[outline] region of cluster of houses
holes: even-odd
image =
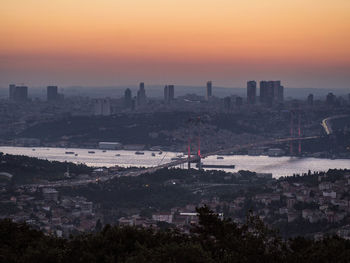
[[[269,225],[273,225],[278,223],[293,224],[323,224],[330,230],[326,233],[325,232],[307,233],[315,238],[319,238],[326,234],[337,234],[343,238],[350,239],[350,193],[350,174],[342,176],[333,182],[327,180],[327,176],[319,176],[317,184],[301,183],[293,183],[286,180],[270,184],[265,188],[264,193],[243,196],[239,196],[230,201],[221,201],[217,196],[210,200],[204,199],[198,204],[190,204],[184,207],[176,207],[168,211],[153,213],[151,218],[144,218],[139,215],[135,215],[128,217],[123,217],[119,219],[119,225],[132,225],[148,227],[151,226],[156,227],[159,222],[164,222],[174,225],[184,232],[188,232],[192,224],[197,223],[198,219],[194,208],[206,205],[212,210],[221,216],[230,217],[237,223],[243,223],[245,220],[246,210],[253,206],[253,213],[258,216]]]
[[[223,200],[215,196],[209,199],[203,199],[198,203],[190,203],[183,207],[174,207],[167,211],[154,212],[146,217],[140,213],[114,219],[121,226],[137,226],[157,228],[173,226],[184,232],[189,232],[193,224],[199,223],[195,207],[207,206],[222,217],[230,217],[239,224],[245,222],[247,210],[253,207],[253,213],[258,216],[269,225],[282,224],[315,224],[324,225],[327,232],[321,231],[307,234],[316,238],[320,238],[325,234],[335,234],[350,240],[350,173],[330,178],[325,175],[320,175],[317,182],[308,180],[278,180],[267,178],[268,183],[258,193],[248,192],[234,197],[231,201]],[[0,218],[10,218],[16,222],[25,222],[46,233],[64,237],[74,233],[94,231],[99,220],[103,223],[103,215],[99,206],[83,197],[62,195],[54,188],[41,188],[30,186],[15,189],[13,195],[1,199],[0,203],[3,208]]]
[[[1,204],[5,205],[9,208],[7,213],[2,214],[0,218],[9,218],[16,222],[25,222],[33,227],[42,231],[45,233],[56,235],[59,237],[66,237],[72,234],[82,232],[91,231],[95,229],[96,223],[100,217],[95,212],[94,204],[83,197],[78,196],[74,197],[68,196],[59,196],[59,192],[53,188],[43,188],[39,189],[35,187],[30,187],[28,188],[21,188],[16,190],[14,195],[6,200],[0,200]]]

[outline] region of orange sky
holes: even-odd
[[[292,86],[303,86],[336,85],[344,88],[349,81],[350,57],[350,0],[215,0],[50,0],[2,0],[0,11],[0,85],[7,86],[8,82],[23,82],[29,85],[44,85],[48,81],[62,85],[78,84],[85,85],[114,85],[131,84],[141,80],[156,84],[167,82],[186,84],[201,84],[209,78],[219,85],[232,86],[241,85],[243,80],[258,78],[277,78],[287,81]],[[323,78],[327,79],[329,83],[324,83]]]

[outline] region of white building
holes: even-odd
[[[170,223],[172,223],[173,219],[173,214],[170,212],[159,212],[161,213],[156,213],[152,215],[152,219],[156,221],[160,221]]]

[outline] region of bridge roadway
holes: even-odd
[[[185,158],[156,166],[143,169],[135,171],[122,172],[114,175],[110,175],[102,176],[98,178],[91,179],[69,180],[64,180],[46,183],[38,184],[23,185],[19,187],[37,187],[41,188],[46,187],[71,187],[89,184],[89,183],[104,182],[108,181],[114,178],[124,176],[138,176],[147,173],[152,173],[158,170],[165,168],[173,167],[190,162],[194,162],[198,161],[198,156],[193,156],[189,159]],[[272,144],[280,144],[289,142],[293,141],[317,139],[320,136],[311,136],[309,137],[293,138],[289,138],[269,140],[264,141],[260,142],[241,145],[235,146],[230,148],[222,149],[212,152],[201,155],[201,159],[212,155],[217,155],[226,152],[236,151],[253,147],[257,147]]]

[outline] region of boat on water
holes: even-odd
[[[66,151],[65,154],[75,154],[75,153],[70,151]]]
[[[222,156],[217,156],[217,159],[224,159],[224,157]]]
[[[94,154],[96,152],[94,151],[88,151],[89,154]]]
[[[144,155],[144,152],[136,151],[138,152],[135,152],[136,155]]]

